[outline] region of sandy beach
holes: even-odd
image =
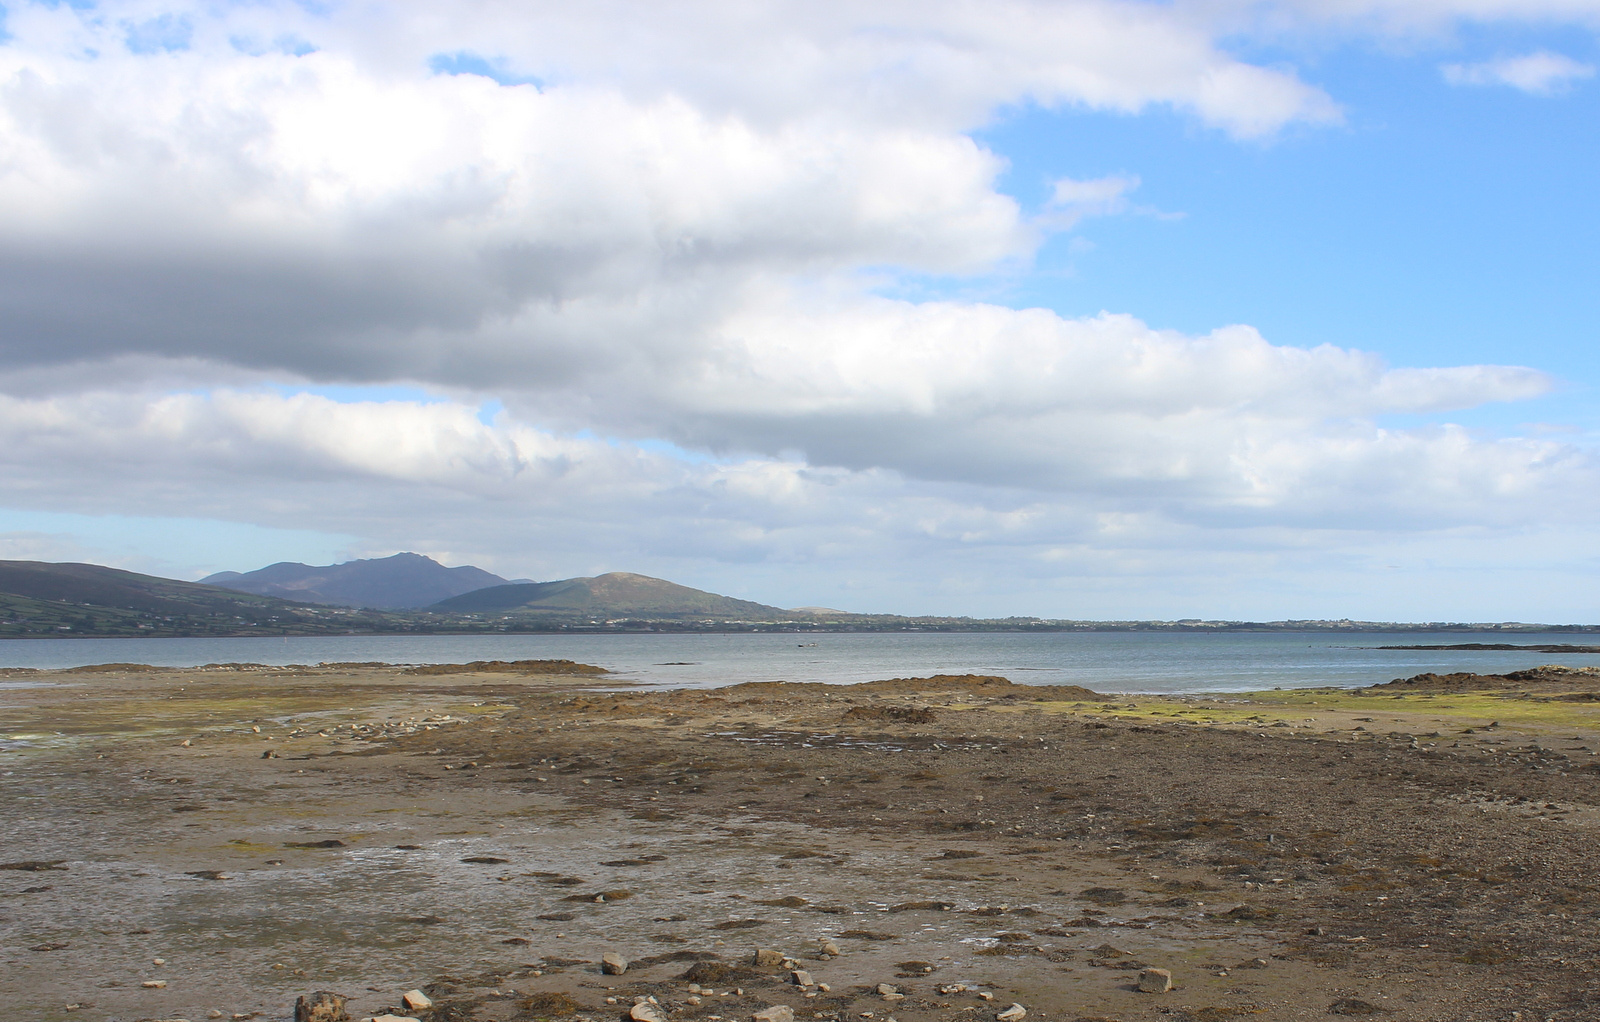
[[[680,692],[618,690],[573,666],[428,670],[371,665],[7,672],[0,679],[0,910],[5,1018],[48,1020],[293,1019],[296,999],[323,990],[344,996],[351,1019],[391,1013],[442,1022],[559,1018],[603,1022],[654,1012],[668,1022],[739,1022],[773,1006],[832,1022],[990,1022],[1017,1006],[1045,1022],[1320,1018],[1365,1015],[1401,1020],[1593,1019],[1599,901],[1592,855],[1600,829],[1600,678],[1580,671],[1429,681],[1352,692],[1322,689],[1197,698],[1127,698],[963,676],[839,686],[763,684]],[[401,997],[416,988],[433,1007],[406,1011]],[[608,952],[629,963],[620,976],[601,971]]]

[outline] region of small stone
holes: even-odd
[[[657,1006],[646,1001],[632,1006],[629,1013],[629,1018],[635,1022],[666,1022],[666,1017]]]
[[[420,1022],[420,1020],[411,1016],[399,1016],[388,1013],[385,1014],[361,1019],[361,1022]]]
[[[408,1010],[414,1012],[425,1011],[433,1007],[433,1002],[421,989],[414,989],[404,993],[402,997],[403,1006]]]
[[[899,993],[898,987],[885,983],[879,983],[876,988],[876,993],[880,995],[886,995]]]
[[[802,970],[793,970],[790,975],[790,981],[793,985],[807,987],[815,985],[812,977],[808,971]]]
[[[781,966],[785,956],[778,951],[767,949],[759,949],[754,953],[753,960],[754,966],[760,968],[775,968]]]
[[[1013,1002],[1008,1008],[996,1015],[997,1022],[1021,1022],[1025,1017],[1027,1013],[1025,1007],[1019,1003]]]
[[[213,1009],[207,1013],[207,1018],[214,1019],[224,1018],[224,1013],[219,1010]]]
[[[818,990],[824,993],[831,992],[832,988],[830,984],[826,983],[818,983],[817,986]]]
[[[947,996],[966,992],[969,988],[965,983],[953,983],[939,986],[936,991],[940,994]]]
[[[832,957],[838,957],[843,953],[838,945],[832,941],[822,941],[820,948],[820,953]]]
[[[319,991],[298,997],[295,1008],[294,1022],[348,1022],[345,996],[326,991]]]
[[[162,989],[167,987],[167,980],[148,980],[141,983],[142,987],[148,989]]]
[[[882,995],[882,1000],[889,1002],[896,1002],[905,1000],[906,996],[905,994],[896,992],[897,993],[888,993]]]
[[[765,1008],[751,1016],[752,1022],[794,1022],[795,1016],[792,1008],[785,1005],[776,1005]]]
[[[979,991],[976,996],[985,1001],[992,1001],[994,997],[993,993],[986,991]]]
[[[1170,991],[1173,987],[1171,974],[1169,970],[1154,968],[1148,968],[1141,971],[1139,978],[1138,991],[1145,993],[1165,993]]]
[[[602,972],[606,975],[621,975],[627,972],[628,966],[627,960],[619,954],[612,952],[608,952],[602,955]]]
[[[164,958],[157,957],[157,958],[152,959],[152,964],[159,966],[163,966],[167,963]]]

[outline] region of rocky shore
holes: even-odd
[[[1579,1020],[1600,1016],[1595,974],[1600,896],[1592,855],[1600,829],[1600,677],[1551,667],[1488,679],[1182,699],[1130,698],[962,675],[845,686],[761,684],[706,691],[617,691],[591,669],[485,664],[418,672],[381,664],[9,672],[0,699],[0,995],[7,1019],[80,1020],[417,1018],[421,1022],[791,1022],[1043,1022],[1381,1017],[1399,1020]]]

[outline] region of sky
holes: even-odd
[[[0,26],[0,558],[91,561],[183,579],[289,560],[323,563],[409,551],[536,580],[630,570],[769,604],[891,613],[1058,617],[1600,622],[1600,414],[1600,32],[1600,0],[903,0],[310,3],[73,2],[6,2]]]

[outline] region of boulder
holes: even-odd
[[[759,949],[754,953],[753,962],[754,966],[760,968],[776,968],[782,965],[785,957],[782,953],[769,949]]]
[[[297,999],[294,1017],[295,1022],[348,1022],[349,1017],[346,1010],[346,997],[333,992],[318,991],[308,995],[303,995]]]
[[[795,1016],[793,1010],[786,1005],[774,1005],[755,1013],[751,1016],[752,1022],[794,1022]]]
[[[632,1005],[628,1017],[634,1022],[666,1022],[666,1017],[659,1007],[646,1001]]]
[[[807,987],[814,985],[814,980],[808,971],[802,970],[793,970],[790,975],[790,981],[793,985]]]
[[[1166,993],[1173,988],[1172,977],[1170,971],[1157,968],[1146,968],[1139,974],[1138,991],[1145,993]]]
[[[619,954],[612,952],[608,952],[602,955],[601,963],[603,975],[621,975],[627,972],[629,962]]]

